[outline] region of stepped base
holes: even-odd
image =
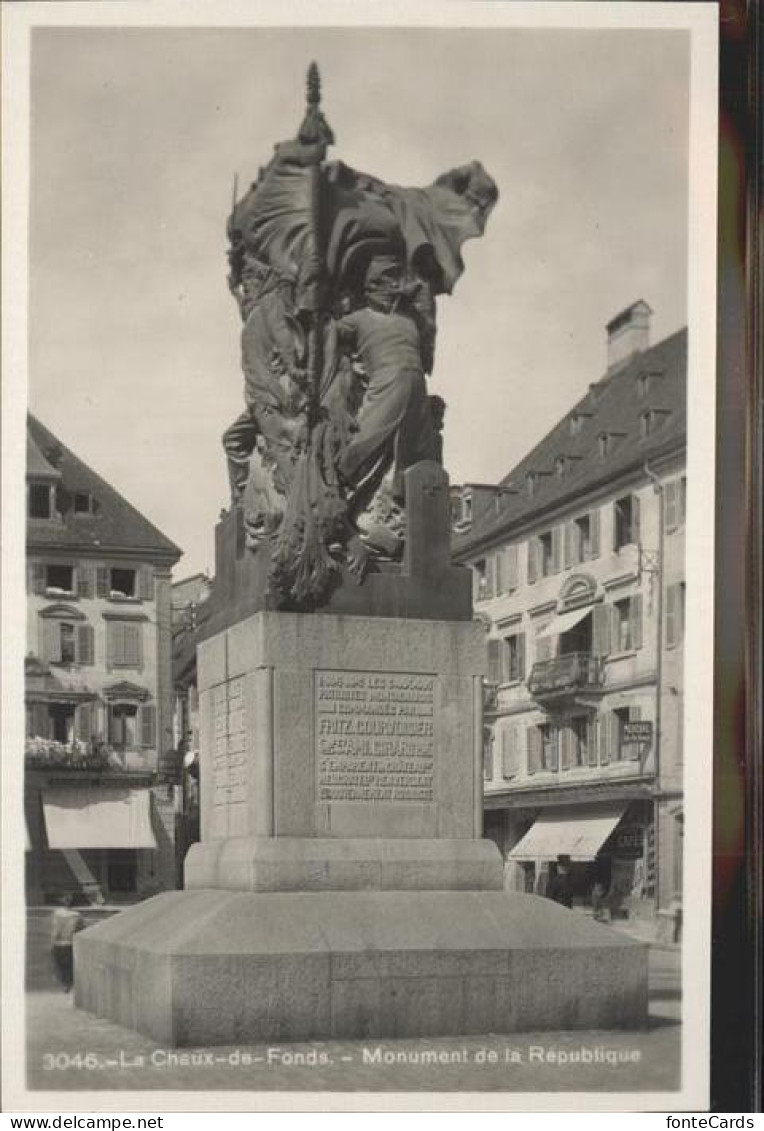
[[[501,890],[503,886],[502,860],[494,844],[486,840],[415,838],[342,838],[239,837],[198,843],[191,847],[185,863],[185,889],[219,889],[263,892],[365,890]]]
[[[439,1036],[545,1030],[639,1028],[647,1022],[647,947],[537,896],[491,891],[401,891],[243,892],[199,890],[162,894],[76,936],[76,1005],[170,1046],[241,1044],[291,1040]]]

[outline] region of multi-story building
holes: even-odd
[[[174,583],[172,587],[172,620],[173,624],[172,665],[174,699],[173,714],[174,740],[179,753],[180,783],[182,794],[182,820],[179,827],[177,844],[179,868],[182,873],[184,859],[190,845],[200,839],[199,740],[199,705],[197,679],[196,649],[198,630],[205,621],[212,582],[207,573],[200,573]]]
[[[35,418],[29,416],[27,430],[27,608],[25,806],[28,832],[27,891],[29,902],[46,902],[70,891],[99,901],[133,897],[176,884],[174,767],[172,721],[171,628],[171,568],[182,552]]]
[[[682,849],[684,556],[686,424],[686,331],[681,331],[649,348],[650,307],[640,300],[608,324],[608,370],[498,486],[465,486],[456,490],[455,558],[474,570],[476,612],[486,625],[490,668],[485,717],[485,831],[504,851],[508,885],[542,892],[552,872],[567,864],[577,902],[588,903],[598,882],[613,915],[652,915],[672,931],[681,906]]]

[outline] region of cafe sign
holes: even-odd
[[[623,723],[622,742],[626,744],[634,744],[651,743],[653,738],[653,721],[631,721]]]

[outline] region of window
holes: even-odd
[[[74,734],[75,708],[73,704],[51,704],[49,708],[50,724],[50,734],[53,740],[69,745],[73,742]]]
[[[502,682],[508,683],[522,680],[525,676],[525,633],[516,633],[504,638],[501,651],[501,674]]]
[[[30,484],[29,488],[28,505],[30,518],[48,519],[52,516],[51,499],[51,490],[48,485],[34,484]]]
[[[111,568],[109,571],[109,593],[112,596],[131,597],[136,597],[136,570],[125,568]]]
[[[614,603],[613,608],[613,633],[611,641],[611,648],[617,652],[623,652],[636,650],[642,647],[642,607],[641,596],[638,594]]]
[[[475,601],[485,600],[488,595],[488,588],[487,565],[485,558],[473,563],[473,596]]]
[[[77,623],[56,613],[50,614],[42,613],[41,618],[42,640],[41,652],[45,661],[49,663],[78,664],[94,664],[94,627],[86,623]]]
[[[472,522],[473,512],[473,498],[471,494],[467,493],[462,496],[461,501],[461,520],[466,526]]]
[[[600,517],[598,509],[566,523],[564,529],[564,552],[566,568],[597,558],[600,552]]]
[[[117,749],[131,749],[137,746],[138,740],[137,719],[138,709],[136,704],[112,704],[109,709],[109,743]]]
[[[107,662],[110,667],[117,667],[140,668],[142,664],[142,646],[143,626],[140,621],[132,621],[110,620],[107,624]]]
[[[528,472],[525,479],[526,485],[526,493],[529,498],[534,496],[537,482],[537,477],[535,472]]]
[[[557,456],[555,463],[555,470],[558,478],[564,478],[567,468],[567,464],[568,462],[565,456]]]
[[[639,542],[639,500],[637,496],[629,495],[614,501],[614,548],[616,552],[626,545]]]
[[[612,755],[615,761],[632,760],[639,760],[641,752],[641,743],[624,742],[624,732],[625,724],[632,722],[637,722],[641,720],[641,708],[635,705],[631,706],[617,709],[612,712]]]
[[[93,510],[93,502],[92,497],[89,492],[78,491],[74,493],[73,502],[73,509],[75,514],[90,514]]]
[[[605,458],[608,454],[611,448],[611,438],[608,433],[603,432],[598,435],[598,449],[600,458]]]
[[[557,771],[558,767],[558,734],[557,729],[549,724],[544,724],[539,727],[541,739],[541,768],[548,771]]]
[[[46,590],[53,590],[60,593],[72,594],[74,590],[74,569],[72,565],[49,564],[45,566],[45,586]]]
[[[493,779],[494,764],[493,766],[493,733],[491,727],[485,727],[483,733],[483,774],[485,782]]]
[[[582,767],[588,764],[590,736],[590,725],[587,716],[580,716],[572,719],[571,725],[572,743],[571,759],[573,767]]]
[[[666,648],[673,648],[680,644],[684,638],[685,622],[685,582],[680,582],[666,587]]]
[[[574,413],[571,417],[569,423],[570,429],[570,433],[573,437],[579,435],[582,429],[583,421],[582,415],[578,413]]]
[[[542,576],[548,576],[552,574],[553,552],[553,542],[552,533],[548,532],[540,536],[538,540],[539,548],[539,556],[540,572]]]

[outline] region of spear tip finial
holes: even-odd
[[[307,101],[309,105],[319,105],[321,98],[321,82],[319,69],[315,61],[312,61],[309,66],[307,74]]]

